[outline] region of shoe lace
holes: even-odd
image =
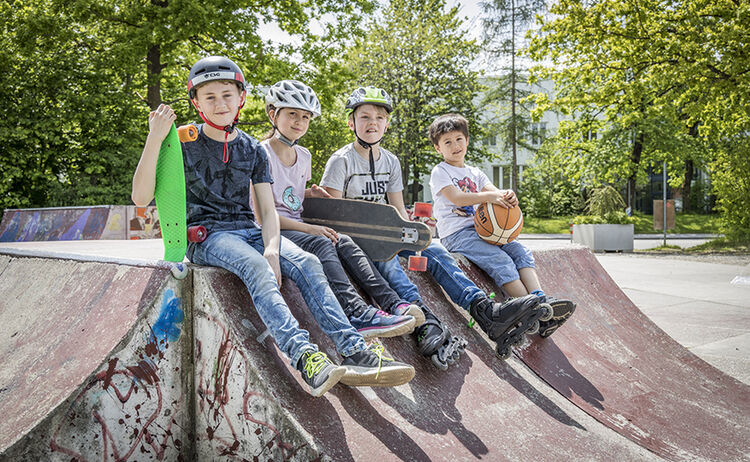
[[[326,354],[322,352],[315,352],[310,354],[309,354],[305,361],[304,370],[308,378],[312,378],[319,372],[320,372],[325,365],[327,363],[328,359]]]
[[[382,344],[378,343],[373,343],[367,348],[378,356],[378,369],[376,373],[376,379],[377,379],[381,370],[382,366],[382,360],[391,361],[395,360],[384,355],[384,348]]]

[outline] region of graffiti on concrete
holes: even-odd
[[[216,458],[237,460],[248,460],[248,454],[252,454],[252,460],[259,460],[263,457],[281,458],[281,460],[291,460],[306,444],[296,447],[285,441],[280,431],[270,422],[272,415],[268,412],[277,406],[275,398],[253,390],[253,379],[249,373],[253,368],[243,350],[235,344],[227,328],[221,322],[205,312],[201,312],[197,315],[206,319],[214,330],[221,337],[215,355],[204,354],[201,342],[196,342],[195,360],[198,379],[197,387],[198,407],[198,440],[209,441]],[[268,414],[267,418],[257,414]]]
[[[184,313],[181,307],[182,302],[170,288],[164,292],[158,318],[141,336],[135,336],[135,345],[142,345],[133,349],[127,348],[117,357],[113,357],[98,371],[84,388],[75,398],[55,428],[49,446],[52,452],[59,452],[79,461],[86,461],[84,454],[99,453],[103,461],[154,460],[182,460],[181,450],[183,443],[173,432],[183,401],[182,396],[174,396],[175,390],[162,390],[164,383],[179,383],[179,367],[169,370],[161,370],[159,366],[170,344],[179,340]],[[173,356],[166,364],[180,363]],[[92,451],[91,447],[99,447],[99,451]]]

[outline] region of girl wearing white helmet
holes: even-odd
[[[381,306],[389,310],[408,303],[398,297],[379,273],[373,269],[367,256],[348,236],[337,234],[332,228],[304,223],[301,218],[304,197],[330,197],[324,190],[315,184],[306,189],[306,184],[311,178],[311,153],[305,148],[298,145],[298,141],[308,131],[310,120],[321,114],[320,103],[314,91],[304,83],[294,80],[283,80],[270,87],[265,98],[266,112],[274,128],[261,143],[268,155],[275,204],[279,217],[282,236],[290,240],[304,250],[318,256],[329,284],[353,327],[366,338],[399,336],[414,331],[416,320],[411,316],[394,316],[368,305],[352,285],[341,263],[345,261],[353,279]],[[372,379],[379,385],[394,385],[402,383],[415,374],[412,367],[382,355],[382,346],[374,343],[369,349],[345,358],[342,364],[348,370],[341,383],[352,385],[372,385]],[[361,378],[371,372],[366,383]]]

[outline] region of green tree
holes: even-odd
[[[185,82],[190,65],[204,55],[221,54],[229,56],[241,66],[248,81],[261,87],[249,90],[249,103],[241,118],[251,131],[258,130],[267,122],[262,111],[262,88],[282,78],[303,78],[327,86],[325,75],[333,67],[327,63],[342,53],[345,38],[357,33],[362,14],[373,10],[369,0],[292,2],[232,1],[207,3],[193,0],[154,0],[142,2],[75,0],[1,1],[0,18],[4,33],[0,40],[0,58],[8,66],[0,76],[0,100],[9,115],[0,122],[0,175],[0,206],[15,207],[129,202],[130,180],[147,132],[147,111],[162,102],[171,103],[178,113],[178,124],[197,119],[186,97]],[[275,23],[294,38],[292,44],[274,44],[259,35],[261,20]],[[319,87],[315,89],[325,95],[341,91]],[[321,23],[317,29],[310,24]]]
[[[497,108],[492,129],[501,133],[505,147],[511,149],[511,188],[515,191],[518,187],[517,147],[519,143],[519,137],[528,139],[531,134],[529,130],[530,112],[521,101],[530,94],[529,90],[518,88],[517,83],[519,79],[526,81],[524,66],[517,61],[517,55],[523,44],[523,37],[533,22],[537,14],[546,8],[546,0],[490,0],[481,3],[483,12],[482,19],[484,38],[483,50],[488,56],[491,67],[500,72],[500,77],[489,78],[488,90],[485,92],[483,104],[491,108],[499,103],[503,106],[510,105],[510,113],[506,115],[503,108]],[[535,150],[530,144],[521,142],[526,148]]]
[[[476,142],[482,135],[474,102],[479,88],[476,72],[469,68],[478,51],[478,47],[461,29],[462,22],[455,7],[447,10],[445,0],[392,0],[381,16],[373,20],[365,36],[358,39],[348,55],[347,66],[356,79],[351,85],[374,85],[384,88],[393,97],[394,107],[391,124],[383,144],[401,159],[405,190],[412,189],[406,203],[412,202],[417,197],[419,177],[442,159],[434,150],[426,134],[428,126],[436,116],[449,112],[458,112],[469,120],[471,133],[468,157],[469,162],[477,161],[486,155]]]
[[[746,2],[694,0],[655,1],[601,0],[590,2],[562,0],[552,6],[553,17],[542,20],[542,27],[531,43],[530,51],[533,58],[548,60],[552,65],[536,69],[537,77],[553,77],[559,90],[555,104],[577,114],[598,115],[607,122],[606,129],[630,134],[630,153],[628,178],[632,181],[642,169],[666,159],[669,163],[674,186],[679,186],[695,162],[707,162],[714,175],[728,174],[720,168],[730,168],[729,177],[746,178],[750,173],[743,166],[748,154],[744,142],[729,151],[715,148],[750,131],[750,111],[748,107],[750,59],[746,44],[750,42],[750,8]],[[730,231],[744,232],[750,210],[727,207],[736,191],[722,188],[724,182],[718,181],[715,189]],[[724,153],[729,161],[718,163]]]

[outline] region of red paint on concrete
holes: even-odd
[[[670,460],[741,460],[750,456],[750,387],[726,375],[700,359],[663,332],[636,307],[609,276],[588,249],[535,251],[540,280],[547,294],[576,301],[578,305],[574,316],[547,340],[536,336],[529,347],[518,352],[523,361],[541,377],[572,402],[604,424],[657,454]],[[486,289],[498,290],[484,273],[464,260],[462,264],[473,279]]]
[[[169,270],[55,260],[0,257],[0,349],[3,365],[0,375],[0,416],[0,454],[33,428],[80,388],[88,386],[85,382],[109,357],[113,349],[128,336],[144,306],[156,296],[158,287],[167,275]],[[99,379],[106,388],[116,371],[111,363],[112,371],[106,370]]]

